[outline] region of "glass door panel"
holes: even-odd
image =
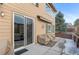
[[[24,31],[24,35],[25,41],[24,40],[25,44],[26,45],[31,44],[33,41],[33,23],[32,19],[26,18],[25,23]]]
[[[24,31],[24,35],[25,41],[24,39],[25,46],[32,43],[33,41],[32,42],[33,36],[33,23],[32,19],[26,18],[25,22]]]
[[[20,47],[23,46],[24,46],[24,22],[25,18],[23,16],[15,14],[14,17],[14,47],[15,49]]]
[[[27,18],[27,45],[32,43],[33,41],[33,23],[32,19]]]

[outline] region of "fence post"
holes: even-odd
[[[75,43],[75,41],[74,34],[72,34],[72,41],[73,39]]]

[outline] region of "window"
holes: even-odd
[[[55,32],[55,28],[54,27],[56,26],[52,25],[52,32],[54,33]]]
[[[55,14],[48,5],[46,2],[45,6],[45,10],[49,15],[54,16],[55,16]]]
[[[54,25],[48,24],[46,24],[46,33],[54,33]]]
[[[51,25],[47,24],[46,25],[46,33],[50,33],[51,31]]]

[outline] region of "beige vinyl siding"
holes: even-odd
[[[2,7],[1,5],[0,11],[3,11],[5,15],[2,17],[0,15],[0,42],[1,40],[4,44],[4,40],[10,41],[8,42],[12,45],[10,45],[11,51],[13,50],[12,46],[13,48],[13,12],[19,13],[19,14],[33,18],[33,21],[36,21],[34,22],[35,26],[35,39],[37,39],[37,35],[44,34],[46,32],[45,28],[42,28],[43,24],[45,27],[45,22],[38,21],[37,17],[35,16],[39,15],[49,20],[51,20],[53,25],[55,25],[54,18],[55,17],[52,17],[46,13],[46,11],[44,9],[44,4],[40,3],[42,4],[39,4],[39,7],[37,7],[31,3],[25,3],[27,4],[22,3],[24,4],[16,3],[18,4],[14,3],[13,4],[7,3],[3,3]],[[1,43],[0,45],[1,46]],[[0,48],[1,48],[2,47],[0,47]]]

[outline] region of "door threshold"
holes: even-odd
[[[25,46],[22,47],[14,49],[14,53],[20,50],[25,48]]]
[[[30,45],[35,43],[31,43],[31,44],[24,46],[14,49],[14,52],[18,51],[27,47],[27,46],[31,46]]]

